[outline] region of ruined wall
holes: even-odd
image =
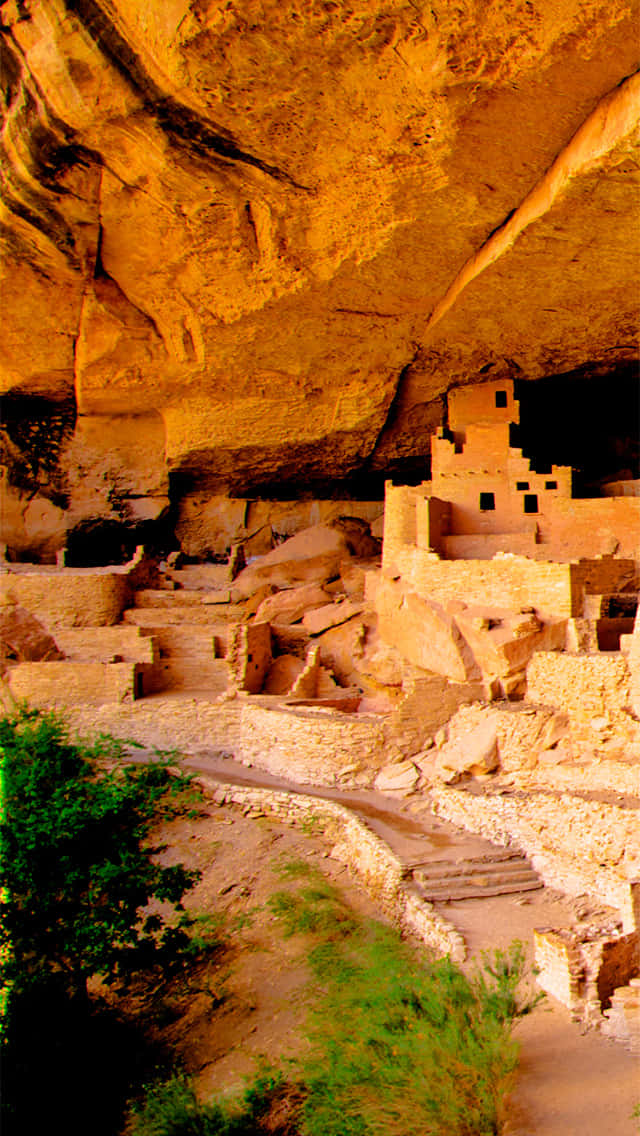
[[[17,603],[37,616],[48,629],[113,625],[117,623],[130,600],[130,583],[125,574],[106,571],[62,569],[57,571],[6,572],[0,576],[0,600]]]
[[[578,655],[542,651],[533,657],[527,668],[527,696],[530,701],[558,707],[567,713],[573,725],[578,727],[594,719],[602,719],[606,722],[628,719],[630,703],[630,672],[625,658],[619,652]]]
[[[140,627],[124,624],[120,626],[80,628],[56,628],[55,641],[63,652],[66,658],[86,662],[108,662],[116,655],[120,657],[120,661],[153,664],[158,661],[158,647],[154,637],[144,633]]]
[[[257,695],[262,689],[272,661],[271,642],[271,632],[269,623],[255,623],[249,624],[237,624],[231,627],[228,640],[227,661],[235,689]]]
[[[490,561],[482,560],[443,561],[419,550],[389,543],[385,539],[383,550],[383,574],[391,577],[399,575],[406,590],[429,596],[435,602],[445,605],[450,600],[463,598],[467,603],[519,610],[523,607],[535,607],[538,612],[569,617],[573,612],[572,577],[570,565],[540,562],[505,554]]]
[[[569,794],[533,792],[522,798],[516,795],[475,797],[468,793],[454,789],[433,788],[431,795],[436,811],[449,820],[500,844],[515,844],[525,852],[547,884],[574,895],[585,893],[620,910],[625,931],[637,930],[637,902],[632,893],[631,883],[640,873],[640,829],[635,812],[614,806],[581,800]]]
[[[8,676],[10,690],[17,700],[26,700],[31,706],[64,708],[76,705],[98,706],[107,703],[121,703],[134,700],[137,692],[136,675],[143,673],[137,664],[125,662],[105,664],[94,662],[64,662],[22,663],[10,669]]]

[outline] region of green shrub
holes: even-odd
[[[70,742],[64,724],[54,715],[25,710],[12,717],[0,719],[0,749],[3,778],[3,813],[0,822],[0,885],[3,897],[0,930],[0,974],[3,982],[18,992],[33,982],[56,979],[72,994],[86,996],[86,982],[90,975],[101,975],[107,980],[151,961],[158,953],[173,955],[188,944],[188,923],[181,900],[200,875],[179,865],[161,867],[152,856],[158,849],[145,843],[156,817],[173,813],[177,796],[187,787],[188,778],[173,776],[165,762],[148,765],[123,764],[123,745],[108,737],[93,745]],[[143,916],[143,910],[152,899],[171,904],[177,917],[169,921],[156,914]],[[108,759],[112,768],[100,767]]]
[[[316,981],[310,1018],[311,1056],[300,1063],[300,1080],[307,1090],[300,1130],[304,1136],[493,1136],[499,1131],[500,1109],[517,1061],[517,1047],[510,1035],[511,1023],[531,1009],[536,1000],[519,999],[517,990],[524,969],[523,945],[515,942],[509,951],[484,957],[482,968],[469,978],[447,958],[430,964],[402,941],[395,931],[377,922],[356,923],[346,912],[334,890],[328,884],[300,888],[297,893],[276,893],[271,909],[284,920],[285,934],[314,931],[320,940],[308,955]]]
[[[265,1128],[264,1124],[274,1102],[281,1095],[283,1083],[278,1076],[260,1075],[239,1100],[228,1103],[198,1103],[190,1078],[178,1073],[166,1081],[148,1087],[143,1103],[132,1107],[132,1136],[256,1136],[263,1132],[274,1132],[273,1127]]]

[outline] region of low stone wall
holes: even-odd
[[[130,624],[123,624],[118,626],[82,628],[66,628],[57,630],[55,636],[56,643],[67,659],[86,662],[109,662],[114,655],[119,655],[122,662],[134,662],[152,664],[158,661],[158,653],[155,637],[143,634],[141,628]]]
[[[386,844],[349,810],[337,803],[303,795],[266,789],[222,784],[203,775],[195,780],[220,804],[230,803],[244,807],[251,814],[272,816],[282,822],[302,825],[314,822],[322,828],[324,836],[334,844],[333,857],[345,862],[358,877],[384,913],[404,930],[417,935],[430,949],[439,954],[448,954],[456,962],[463,962],[467,954],[463,936],[427,902],[405,885],[403,865]]]
[[[17,700],[25,700],[32,706],[43,708],[53,707],[62,708],[77,705],[97,706],[106,703],[120,703],[133,700],[136,695],[136,678],[139,668],[137,664],[127,662],[107,664],[94,662],[84,663],[70,661],[23,662],[10,669],[7,676],[11,692]]]
[[[322,785],[334,785],[337,775],[347,765],[376,770],[387,762],[383,742],[383,720],[375,716],[360,716],[318,709],[289,708],[277,702],[270,707],[264,699],[242,699],[239,711],[239,734],[236,756],[244,762],[251,762],[275,775],[286,776],[297,781]]]
[[[478,797],[457,789],[436,788],[430,793],[434,810],[448,820],[505,847],[514,843],[525,852],[547,885],[574,895],[587,894],[620,910],[625,929],[630,931],[636,928],[637,913],[634,908],[631,881],[640,875],[640,828],[638,812],[604,804],[583,801],[567,794],[557,796],[540,792],[519,796],[490,795]]]
[[[34,615],[51,631],[62,628],[108,626],[116,624],[130,599],[130,585],[128,577],[122,572],[87,569],[62,569],[43,572],[8,572],[0,575],[0,603],[13,602],[25,608]]]

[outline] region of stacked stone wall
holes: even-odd
[[[530,857],[534,866],[548,885],[575,895],[585,893],[620,910],[626,929],[635,930],[637,916],[633,903],[631,881],[640,875],[640,828],[637,811],[579,799],[568,794],[529,793],[525,796],[489,796],[477,797],[460,790],[435,788],[431,795],[435,810],[447,819],[502,845],[516,844]]]
[[[10,689],[15,699],[24,700],[35,707],[65,707],[77,705],[97,706],[107,703],[120,703],[133,700],[136,695],[137,664],[128,662],[107,664],[96,662],[49,661],[20,663],[11,669],[8,676]]]
[[[541,651],[533,656],[527,668],[527,696],[530,701],[562,708],[568,715],[572,725],[579,727],[597,717],[612,722],[621,719],[627,720],[631,695],[631,676],[626,659],[619,652],[584,655]]]
[[[0,603],[14,602],[30,611],[52,632],[59,628],[110,626],[118,622],[124,609],[130,601],[130,582],[125,574],[106,570],[86,569],[63,569],[58,571],[38,572],[9,572],[0,577]]]
[[[333,845],[333,857],[346,863],[363,884],[384,913],[404,930],[417,935],[426,945],[438,954],[448,954],[457,962],[465,961],[466,949],[463,936],[426,901],[404,883],[404,866],[386,844],[349,810],[336,803],[299,794],[252,787],[239,787],[229,784],[221,785],[204,776],[197,780],[220,804],[230,803],[243,807],[248,815],[267,815],[286,823],[305,825],[314,824]]]

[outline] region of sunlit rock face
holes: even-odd
[[[442,421],[443,395],[452,385],[507,375],[528,381],[575,372],[578,391],[594,376],[629,382],[638,291],[637,149],[637,0],[549,0],[511,5],[491,1],[347,0],[65,0],[5,0],[0,6],[4,84],[0,383],[9,410],[3,414],[6,463],[4,538],[19,555],[52,555],[70,530],[97,519],[137,526],[152,522],[184,488],[287,496],[355,479],[369,498],[386,473],[405,473],[428,452],[429,436]]]

